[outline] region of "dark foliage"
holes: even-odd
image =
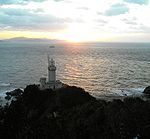
[[[97,100],[91,96],[86,92],[83,89],[72,86],[73,87],[68,86],[55,91],[51,90],[46,90],[40,91],[36,85],[30,85],[25,88],[24,93],[18,93],[17,101],[13,101],[9,106],[7,105],[4,107],[0,107],[0,138],[3,139],[11,138],[18,139],[84,139],[82,138],[91,139],[132,139],[137,136],[140,139],[148,139],[150,136],[150,100],[145,101],[139,98],[127,98],[122,101],[120,100],[114,100],[110,102],[107,102],[103,100]]]

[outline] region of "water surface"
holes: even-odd
[[[146,86],[150,85],[150,44],[146,43],[109,43],[93,44],[95,43],[70,46],[59,45],[54,48],[49,48],[49,44],[26,43],[20,44],[22,43],[7,43],[1,42],[0,45],[0,93],[4,92],[7,90],[15,88],[23,88],[29,84],[38,84],[40,77],[47,77],[47,53],[53,58],[55,59],[57,68],[57,78],[66,84],[79,86],[84,88],[85,90],[95,94],[96,95],[120,94],[129,93],[137,93],[142,91]]]

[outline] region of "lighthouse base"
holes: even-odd
[[[45,78],[41,78],[40,80],[40,84],[39,87],[41,90],[50,89],[56,90],[57,89],[62,88],[64,84],[59,80],[57,80],[54,82],[46,82]]]

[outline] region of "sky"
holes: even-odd
[[[0,0],[0,39],[10,38],[17,37],[42,38],[56,39],[65,40],[73,42],[97,41],[102,42],[150,42],[150,4],[149,0]]]

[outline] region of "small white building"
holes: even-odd
[[[48,58],[48,81],[46,81],[46,78],[40,78],[40,84],[39,88],[42,90],[47,89],[55,89],[53,90],[61,88],[63,85],[63,83],[61,81],[57,80],[56,79],[56,70],[55,61],[54,60],[49,58],[49,55]]]

